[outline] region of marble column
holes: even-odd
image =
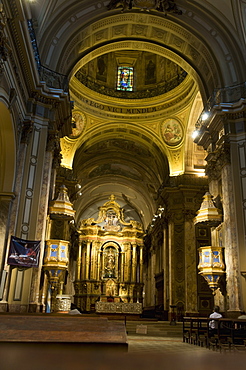
[[[50,184],[50,178],[52,165],[53,155],[51,152],[45,152],[45,159],[43,165],[43,177],[39,202],[38,216],[36,230],[36,240],[41,240],[40,254],[39,267],[32,270],[32,276],[30,292],[29,311],[34,312],[39,311],[39,307],[41,303],[41,300],[39,288],[39,283],[41,276],[43,259],[45,247],[46,218],[45,215],[47,214],[49,197],[48,199]]]
[[[224,219],[224,238],[226,274],[228,301],[229,306],[228,309],[229,312],[239,312],[241,304],[240,299],[240,284],[239,263],[236,222],[235,205],[235,201],[234,197],[232,175],[231,164],[226,164],[222,169],[221,175],[222,177],[223,201]]]
[[[197,289],[197,252],[196,248],[195,227],[193,221],[195,216],[192,212],[185,215],[184,235],[185,235],[184,241],[185,249],[185,287],[186,285],[185,294],[185,301],[186,313],[193,314],[198,314]]]

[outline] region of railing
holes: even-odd
[[[69,91],[68,78],[67,76],[59,73],[48,68],[43,66],[41,63],[40,57],[37,44],[35,33],[32,20],[29,19],[27,22],[32,46],[33,48],[34,56],[39,74],[40,80],[45,82],[48,87],[57,89],[61,89],[67,92]]]
[[[209,114],[216,105],[223,105],[233,104],[241,100],[242,99],[246,99],[246,82],[237,85],[221,88],[215,89],[213,93],[207,102],[205,109],[202,112],[199,117],[195,126],[196,130],[200,130],[204,127],[206,127],[207,122],[203,118],[205,113]]]
[[[187,72],[183,71],[161,85],[160,83],[157,87],[147,88],[142,91],[121,91],[104,85],[99,83],[95,80],[89,77],[80,70],[76,72],[75,77],[85,86],[92,90],[105,95],[118,98],[129,99],[140,99],[154,97],[166,93],[170,91],[176,87],[182,82],[183,82],[187,75]]]

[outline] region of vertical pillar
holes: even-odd
[[[76,280],[80,281],[82,277],[81,274],[82,276],[82,244],[83,243],[79,242],[78,251],[76,267]]]
[[[185,213],[184,234],[185,258],[185,300],[186,314],[198,314],[197,286],[197,255],[195,233],[195,227],[193,221],[195,214],[191,211]]]
[[[99,247],[97,250],[97,275],[96,279],[99,280],[101,279],[100,275],[101,263],[101,253]]]
[[[142,245],[139,247],[140,251],[140,277],[139,275],[140,281],[138,282],[143,283],[143,245]]]
[[[125,254],[122,250],[121,255],[121,264],[120,281],[123,282],[124,280],[124,260]]]
[[[87,280],[89,279],[90,269],[90,257],[91,247],[91,243],[88,239],[87,243],[86,254],[86,263],[85,278]]]
[[[95,278],[95,270],[96,266],[95,255],[95,245],[92,241],[91,245],[90,258],[90,279],[94,280]]]
[[[237,235],[235,207],[235,200],[234,198],[233,187],[231,166],[232,165],[228,164],[223,167],[221,175],[222,175],[223,202],[224,216],[224,228],[225,236],[224,234],[225,250],[226,278],[227,278],[227,293],[229,297],[228,304],[229,302],[229,311],[235,312],[233,311],[239,312],[241,304],[240,299],[240,275],[238,274],[239,268],[239,264],[237,239]]]
[[[150,282],[150,286],[151,292],[150,290],[151,296],[151,306],[155,306],[156,302],[156,292],[155,281],[156,263],[156,256],[154,251],[152,249],[151,254],[151,263]]]
[[[137,265],[136,260],[136,243],[133,243],[132,246],[132,267],[131,282],[136,282],[136,269]]]
[[[169,309],[169,262],[168,243],[168,238],[167,227],[166,224],[164,229],[163,246],[163,258],[164,282],[164,290],[163,294],[164,300],[163,304],[164,306],[164,311],[168,311]]]

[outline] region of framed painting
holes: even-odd
[[[165,120],[162,126],[162,132],[163,138],[166,144],[171,145],[169,146],[174,146],[179,145],[183,138],[183,129],[181,124],[177,119],[171,118],[166,120]]]

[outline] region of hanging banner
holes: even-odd
[[[38,267],[40,252],[40,241],[31,241],[22,239],[12,236],[11,235],[10,247],[8,259],[7,263],[10,265],[25,267]]]

